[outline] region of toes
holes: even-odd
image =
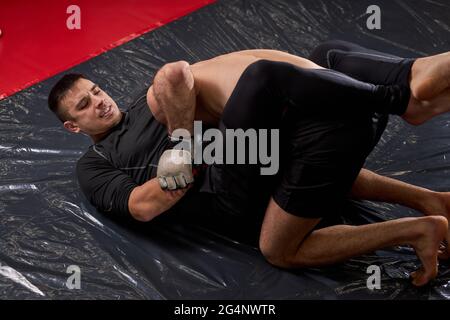
[[[418,286],[422,286],[428,283],[428,282],[436,277],[438,272],[438,266],[436,262],[435,266],[430,266],[427,268],[422,267],[414,272],[412,272],[410,276],[411,276],[413,285]]]
[[[421,268],[411,273],[410,276],[412,280],[412,283],[413,285],[418,287],[424,285],[427,281],[424,277],[424,272],[423,268]]]
[[[419,287],[424,285],[428,283],[430,279],[428,277],[426,274],[424,269],[422,268],[421,268],[411,273],[412,283],[415,286]]]
[[[438,272],[438,247],[433,254],[429,255],[418,255],[422,263],[422,267],[416,271],[410,274],[412,279],[413,279],[412,283],[416,286],[422,286],[426,284],[437,276]]]

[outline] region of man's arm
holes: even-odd
[[[149,221],[158,215],[171,208],[187,192],[188,188],[177,191],[166,192],[162,190],[156,177],[139,186],[129,175],[118,169],[112,166],[110,162],[98,152],[91,149],[78,161],[76,170],[79,184],[86,197],[92,205],[105,214],[120,217],[131,217],[139,221]]]
[[[182,198],[189,189],[190,187],[174,191],[163,191],[156,177],[139,186],[134,188],[131,193],[129,198],[128,205],[130,213],[136,220],[146,222],[151,220],[160,214],[168,210]]]
[[[150,109],[158,121],[166,125],[170,134],[176,129],[181,128],[193,133],[193,125],[196,108],[196,89],[194,85],[194,78],[188,63],[184,61],[177,61],[179,62],[169,63],[163,66],[156,74],[152,85],[149,89],[147,95],[147,101]]]
[[[148,104],[151,111],[157,120],[166,125],[169,134],[172,140],[177,146],[181,139],[185,142],[189,141],[189,145],[184,144],[184,148],[189,148],[182,152],[171,149],[166,150],[161,156],[158,166],[157,176],[161,189],[166,190],[171,190],[182,189],[191,184],[194,180],[192,169],[193,142],[192,138],[196,106],[196,99],[197,93],[194,84],[194,78],[188,63],[184,61],[175,62],[167,64],[160,69],[156,75],[153,84],[148,90],[147,99]],[[174,132],[179,129],[183,129],[183,131]]]
[[[154,78],[153,84],[149,89],[147,95],[147,100],[150,110],[158,121],[166,125],[170,133],[177,128],[183,128],[192,132],[194,119],[198,110],[199,117],[213,123],[215,122],[210,119],[212,115],[201,114],[202,109],[197,110],[196,103],[196,99],[199,88],[195,85],[194,77],[189,64],[185,61],[177,61],[163,66],[157,73]],[[259,59],[265,59],[290,63],[303,68],[322,68],[309,60],[289,53],[276,50],[264,49],[254,49],[234,52],[222,56],[250,56]]]

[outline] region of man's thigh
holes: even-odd
[[[346,117],[328,117],[324,115],[306,115],[296,112],[288,112],[287,123],[283,124],[287,130],[286,143],[282,148],[279,178],[273,194],[274,201],[284,210],[299,217],[312,218],[322,218],[338,214],[347,199],[353,183],[364,164],[365,160],[375,145],[385,125],[374,122],[371,115],[363,116],[359,115],[352,118]]]
[[[338,215],[339,208],[347,199],[348,194],[367,157],[382,134],[387,122],[387,116],[378,117],[374,114],[360,115],[350,118],[344,116],[328,115],[311,112],[303,113],[289,108],[283,118],[280,128],[280,169],[276,176],[261,176],[260,171],[261,164],[251,165],[225,164],[213,165],[211,169],[216,195],[216,207],[224,214],[229,215],[231,219],[236,218],[249,221],[259,225],[272,195],[279,206],[287,212],[306,218],[321,218],[330,215]],[[222,120],[220,128],[224,135],[226,128]],[[227,116],[236,115],[228,112]]]

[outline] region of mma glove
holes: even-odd
[[[190,184],[194,183],[194,176],[196,176],[199,168],[193,165],[193,154],[189,151],[193,149],[194,141],[192,137],[183,137],[177,138],[169,136],[170,143],[173,148],[164,151],[159,160],[157,171],[157,176],[160,186],[164,190],[174,190],[186,188]]]

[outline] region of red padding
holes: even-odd
[[[137,37],[142,34],[165,24],[215,1],[214,0],[60,0],[0,0],[0,28],[3,33],[0,37],[0,100],[5,97],[54,75],[69,68]],[[67,13],[67,8],[71,5],[77,5],[80,9],[81,15],[81,30],[68,30],[66,23],[72,13]]]

